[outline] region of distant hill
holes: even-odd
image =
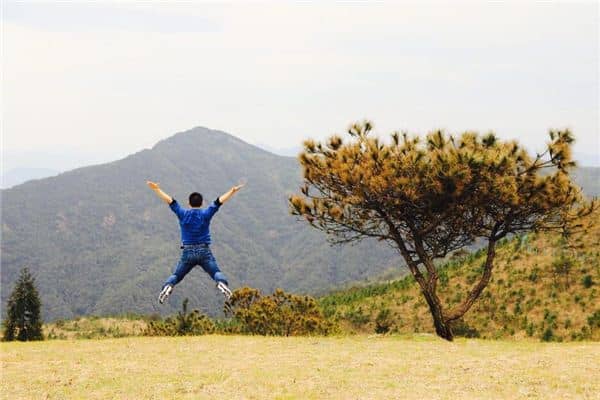
[[[269,152],[275,154],[283,156],[292,157],[296,157],[302,150],[302,146],[295,146],[283,148],[275,147],[262,143],[256,143],[256,146]]]
[[[3,173],[1,180],[1,188],[9,188],[20,184],[33,179],[40,179],[56,175],[60,172],[52,169],[44,168],[15,168]]]
[[[247,187],[219,211],[212,223],[213,249],[222,269],[229,277],[233,287],[247,285],[267,290],[280,287],[288,291],[310,293],[322,292],[338,285],[364,280],[398,266],[398,260],[390,249],[379,243],[366,242],[354,247],[331,248],[322,233],[312,229],[288,213],[287,194],[297,190],[301,181],[300,169],[296,158],[276,156],[225,133],[204,128],[196,128],[175,135],[148,149],[111,163],[81,168],[49,178],[33,181],[2,191],[1,304],[3,310],[20,268],[29,267],[36,277],[43,304],[43,315],[46,320],[92,314],[103,315],[130,312],[167,314],[179,310],[184,297],[190,297],[190,306],[214,315],[221,310],[222,300],[211,281],[200,269],[193,271],[175,291],[168,306],[158,307],[155,296],[179,258],[179,228],[175,215],[145,185],[146,179],[153,179],[184,205],[190,192],[201,191],[209,202],[226,191],[242,177],[247,179]]]
[[[573,173],[573,178],[577,183],[583,189],[585,194],[589,197],[596,197],[600,196],[600,167],[581,167],[576,169]]]
[[[581,166],[592,167],[600,167],[600,154],[591,152],[590,153],[578,152],[574,152],[573,157],[577,162],[577,164]],[[592,148],[588,150],[593,150]]]
[[[600,340],[600,210],[586,219],[592,226],[586,231],[573,236],[568,242],[556,234],[527,234],[506,241],[498,247],[492,280],[457,329],[457,334],[478,335],[485,338],[544,338],[548,340],[568,340],[589,339]],[[327,315],[338,321],[345,330],[356,332],[374,332],[379,321],[380,328],[385,325],[393,332],[434,332],[429,311],[416,283],[411,276],[403,279],[342,290],[323,297],[321,303]],[[479,267],[485,260],[484,252],[480,250],[462,259],[453,260],[441,267],[438,293],[445,305],[459,302],[480,275]],[[565,259],[571,260],[570,269],[564,267]]]

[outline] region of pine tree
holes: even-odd
[[[40,314],[41,304],[37,290],[35,286],[35,280],[27,268],[23,268],[21,272],[14,289],[8,301],[7,310],[7,318],[4,323],[5,327],[3,340],[8,341],[18,340],[22,341],[43,340],[42,327],[42,323]]]
[[[574,139],[570,131],[551,131],[546,151],[533,157],[515,141],[501,141],[492,133],[483,136],[468,131],[456,138],[439,131],[430,133],[424,140],[395,132],[388,144],[368,134],[373,129],[369,122],[354,125],[348,131],[349,141],[336,134],[323,143],[307,140],[299,160],[303,168],[304,184],[300,194],[290,197],[291,213],[304,217],[310,225],[327,233],[333,243],[346,243],[371,238],[387,242],[400,254],[418,284],[429,307],[437,334],[448,340],[453,339],[452,324],[460,320],[478,298],[491,279],[496,244],[507,235],[525,233],[531,231],[559,230],[566,234],[576,229],[581,217],[592,212],[596,203],[586,204],[580,189],[571,180],[569,172],[573,166],[571,147]],[[475,243],[486,243],[486,259],[479,272],[479,278],[459,303],[451,307],[442,303],[437,293],[439,276],[434,262]]]

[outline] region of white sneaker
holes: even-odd
[[[168,298],[172,291],[173,287],[172,285],[166,285],[162,290],[159,295],[158,300],[160,304],[163,304],[166,299]]]
[[[231,298],[232,294],[232,292],[224,282],[219,281],[216,286],[227,299],[228,300]]]

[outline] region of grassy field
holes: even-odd
[[[600,394],[600,343],[542,343],[530,341],[497,341],[463,340],[447,343],[429,336],[402,337],[398,336],[376,337],[361,336],[328,338],[314,337],[287,338],[224,336],[204,336],[176,338],[130,338],[99,340],[75,340],[32,343],[1,343],[2,364],[2,398],[19,399],[372,399],[462,399],[466,398],[507,399],[597,399]]]

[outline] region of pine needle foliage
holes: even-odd
[[[372,134],[372,124],[367,121],[350,126],[346,136],[334,135],[323,143],[307,140],[299,157],[304,179],[300,194],[291,196],[289,201],[292,214],[302,217],[312,226],[327,233],[332,244],[341,244],[372,238],[388,242],[405,261],[412,275],[419,285],[431,312],[437,334],[448,340],[453,340],[451,324],[461,318],[473,305],[491,278],[496,244],[507,235],[535,231],[560,231],[567,235],[580,228],[578,221],[594,209],[596,202],[585,203],[581,189],[572,182],[569,172],[575,165],[571,149],[574,138],[569,130],[551,131],[546,151],[533,157],[515,141],[502,141],[491,132],[482,136],[475,132],[464,132],[458,138],[437,130],[422,138],[393,132],[390,143],[384,143]],[[487,256],[480,274],[461,301],[450,308],[443,305],[437,294],[439,276],[434,262],[477,241],[486,241]]]

